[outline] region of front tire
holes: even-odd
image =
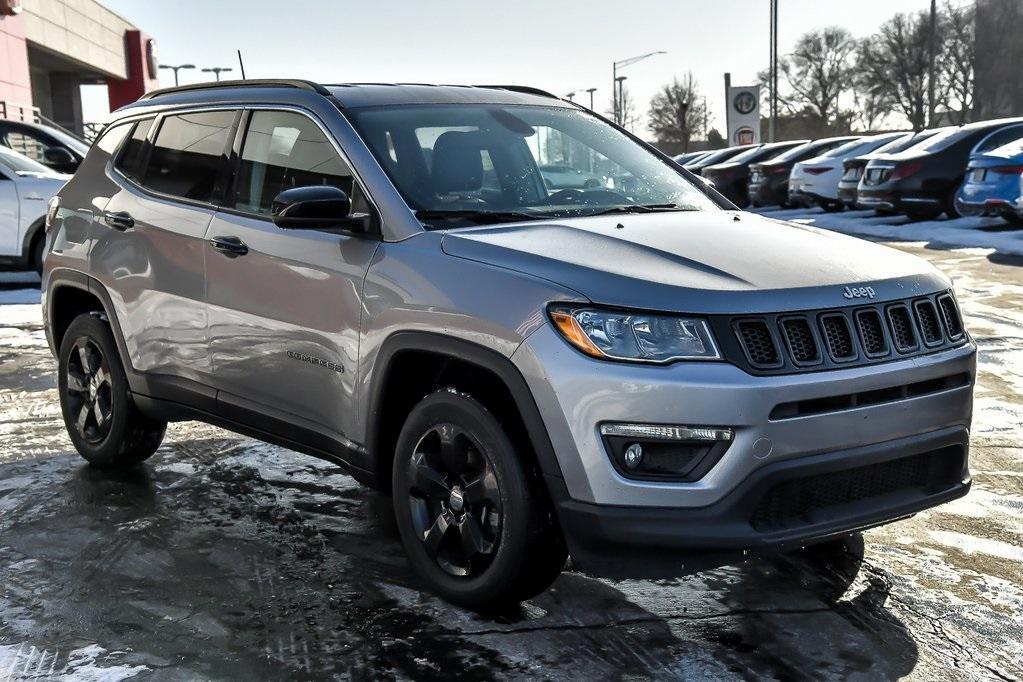
[[[494,609],[526,599],[545,590],[559,574],[568,555],[537,480],[527,473],[526,463],[495,417],[473,397],[448,388],[429,394],[410,413],[398,439],[392,476],[393,503],[401,539],[413,569],[433,590],[452,603],[478,609]]]
[[[147,459],[157,450],[165,434],[166,423],[147,418],[138,411],[129,393],[127,380],[110,326],[97,314],[83,314],[73,320],[63,337],[58,356],[58,387],[63,418],[70,438],[76,449],[92,466],[103,469],[133,466]]]

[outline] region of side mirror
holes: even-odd
[[[43,160],[45,164],[59,170],[73,170],[77,164],[75,158],[70,151],[62,147],[47,147],[43,153]]]
[[[272,202],[271,213],[274,224],[283,229],[332,230],[349,230],[355,232],[365,232],[369,225],[369,214],[351,214],[351,201],[347,193],[337,187],[325,185],[316,185],[288,189],[279,193]]]

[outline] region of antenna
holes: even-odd
[[[238,49],[237,54],[240,70],[242,80],[246,79],[244,63],[243,62],[242,55],[240,49]]]

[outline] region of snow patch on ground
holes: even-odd
[[[819,208],[807,209],[781,209],[768,207],[751,211],[768,217],[863,237],[870,237],[876,239],[923,243],[932,248],[972,248],[985,249],[1005,255],[1023,256],[1023,229],[1013,229],[1000,218],[965,217],[957,219],[911,222],[906,216],[878,216],[872,211],[849,211],[838,213],[828,213]]]

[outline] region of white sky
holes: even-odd
[[[242,49],[247,77],[301,77],[324,82],[357,81],[524,84],[543,88],[560,95],[579,90],[583,103],[589,102],[584,90],[595,86],[598,111],[609,108],[613,61],[657,50],[669,51],[622,70],[641,114],[660,85],[692,69],[711,108],[711,126],[724,127],[723,72],[731,71],[733,85],[749,84],[769,60],[769,0],[654,0],[629,2],[602,0],[517,0],[511,3],[488,0],[338,0],[334,1],[206,0],[100,0],[157,39],[159,60],[167,64],[195,63],[198,67],[232,66],[238,75],[235,49]],[[894,13],[927,9],[930,0],[780,0],[779,39],[783,54],[804,31],[831,25],[842,25],[858,37],[868,35]],[[86,92],[85,120],[97,120],[106,113],[106,99],[101,87]],[[199,70],[181,72],[181,83],[207,80]],[[173,85],[172,72],[162,71],[162,85]]]

